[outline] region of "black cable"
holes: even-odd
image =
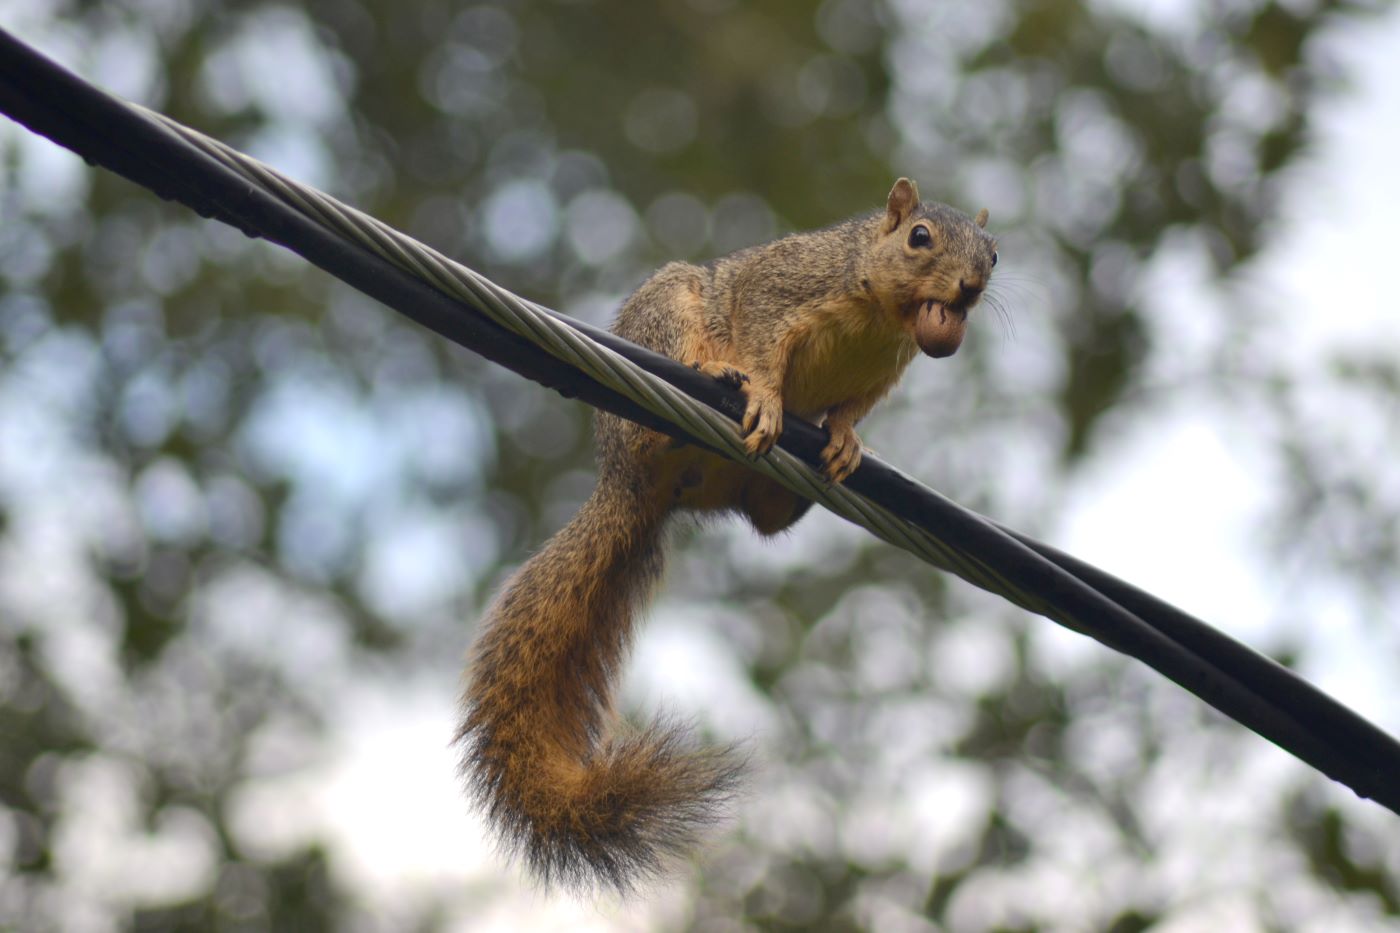
[[[1400,742],[1288,670],[1177,609],[1093,567],[966,510],[868,455],[847,484],[854,490],[958,548],[961,558],[987,569],[1046,603],[1048,616],[1144,662],[1225,713],[1342,783],[1400,814]],[[85,82],[0,30],[0,110],[41,135],[165,197],[290,249],[321,268],[447,338],[550,388],[682,439],[695,441],[618,393],[563,365],[541,348],[512,333],[363,248],[342,240],[135,110]],[[681,364],[559,314],[560,319],[707,404],[737,419],[744,409],[741,396]],[[812,465],[818,465],[826,433],[794,417],[788,417],[779,444]]]

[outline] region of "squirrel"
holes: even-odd
[[[612,706],[612,689],[633,635],[635,618],[662,572],[664,530],[673,514],[738,512],[764,537],[789,529],[812,503],[747,467],[606,413],[596,415],[598,484],[576,515],[516,572],[490,607],[470,652],[457,743],[463,750],[461,773],[506,853],[519,856],[540,883],[628,892],[692,848],[732,797],[744,766],[734,748],[699,747],[682,726],[661,719],[641,728],[623,721]],[[743,392],[747,402],[740,429],[752,456],[768,452],[782,431],[784,412],[825,425],[830,439],[822,454],[826,474],[834,483],[846,479],[861,462],[861,444],[853,427],[893,387],[919,350],[934,358],[952,355],[962,342],[969,312],[985,289],[998,255],[985,208],[973,219],[943,204],[921,202],[914,182],[899,178],[883,210],[739,251],[699,266],[675,261],[660,268],[625,301],[612,332],[686,364]]]

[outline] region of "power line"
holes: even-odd
[[[743,411],[743,397],[682,364],[529,302],[395,230],[178,123],[109,96],[0,30],[0,109],[35,132],[171,200],[292,250],[314,264],[445,337],[554,390],[741,461],[931,564],[1138,659],[1355,792],[1400,813],[1400,742],[1286,669],[1186,613],[1096,568],[970,512],[868,455],[844,485],[832,486],[816,470],[826,433],[790,415],[775,451],[755,461],[748,460],[733,423]]]

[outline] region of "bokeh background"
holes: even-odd
[[[726,524],[679,532],[668,578],[627,673],[626,706],[689,715],[711,736],[748,741],[757,769],[735,819],[678,879],[631,904],[546,897],[495,858],[455,787],[449,740],[461,658],[488,595],[580,502],[592,484],[590,413],[418,329],[291,256],[170,204],[0,121],[0,928],[31,930],[1374,930],[1400,927],[1400,824],[1137,665],[941,575],[822,513],[774,544]],[[0,0],[0,23],[94,82],[221,138],[408,231],[529,297],[601,324],[650,269],[671,258],[702,258],[877,206],[898,173],[969,213],[988,206],[1002,255],[988,308],[956,358],[918,364],[862,433],[881,456],[948,495],[1142,584],[1292,665],[1390,731],[1399,731],[1400,342],[1393,263],[1400,232],[1400,11],[1391,3],[1245,0],[882,2],[309,0],[305,2]]]

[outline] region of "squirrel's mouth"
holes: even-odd
[[[912,333],[921,350],[931,357],[940,358],[952,355],[959,347],[965,334],[968,311],[967,306],[952,306],[930,299],[918,305],[912,323]]]

